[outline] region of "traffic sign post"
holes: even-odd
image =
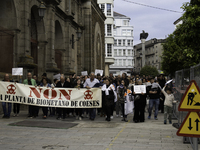
[[[177,133],[178,136],[193,137],[193,150],[198,150],[198,139],[200,136],[200,113],[199,115],[200,109],[200,90],[195,81],[193,79],[190,83],[190,84],[186,90],[186,91],[182,98],[178,108],[179,111],[189,111],[187,115],[181,125]]]

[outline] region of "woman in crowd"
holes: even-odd
[[[114,87],[111,83],[109,79],[106,79],[105,82],[106,84],[103,85],[102,90],[103,91],[102,96],[104,100],[105,104],[105,109],[107,117],[106,118],[107,121],[110,121],[111,117],[110,119],[111,115],[112,107],[114,104],[114,94],[115,90],[114,92]]]
[[[82,108],[75,108],[76,115],[76,119],[82,120]],[[82,86],[81,81],[79,78],[76,83],[75,89],[76,87],[78,89],[83,88],[83,84]]]
[[[136,123],[140,122],[144,122],[145,118],[145,113],[144,115],[146,103],[146,96],[147,98],[146,94],[143,93],[139,94],[135,94],[135,92],[133,92],[134,97],[134,107],[135,105],[134,110],[134,114],[133,121]],[[141,85],[143,84],[142,81],[143,80],[138,80],[137,83],[137,85]],[[133,91],[133,89],[131,90]]]
[[[121,117],[124,117],[122,116],[121,107],[121,103],[119,101],[118,89],[120,85],[121,81],[119,80],[117,80],[117,92],[116,90],[117,94],[117,101],[115,106],[116,110],[116,117],[119,117],[119,113],[121,112]]]
[[[125,92],[127,89],[125,85],[125,84],[124,80],[122,80],[117,90],[118,96],[118,100],[121,105],[121,108],[123,116],[122,122],[123,121],[127,122],[128,120],[127,119],[127,115],[125,115],[124,102],[125,104],[125,95],[124,97],[125,93]]]
[[[42,81],[43,82],[39,85],[42,87],[51,88],[51,86],[48,82],[47,78],[43,78]],[[46,119],[48,114],[48,107],[42,107],[43,113],[43,119]]]

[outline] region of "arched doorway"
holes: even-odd
[[[95,69],[98,69],[103,70],[103,66],[102,65],[103,62],[102,59],[103,61],[102,56],[102,44],[101,33],[101,29],[99,23],[97,22],[95,26],[95,35],[94,39],[95,37],[94,42],[94,59],[95,57],[94,61],[94,65]]]
[[[4,1],[0,1],[0,43],[1,47],[0,54],[0,72],[12,73],[13,63],[13,49],[14,43],[13,45],[14,39],[14,35],[12,31],[17,28],[16,10],[15,7],[13,0],[8,0]]]
[[[37,11],[36,6],[33,6],[31,10],[31,16],[30,27],[30,31],[31,35],[30,33],[31,39],[30,38],[31,45],[30,43],[31,47],[31,57],[33,57],[33,62],[36,64],[38,64],[38,38],[37,38],[38,36],[37,27],[35,14]],[[38,74],[38,67],[37,67],[35,68],[34,69],[34,74]]]
[[[60,69],[60,73],[63,73],[63,68],[62,64],[63,58],[64,42],[62,29],[60,24],[58,20],[56,20],[55,23],[55,61],[57,65],[57,69],[58,68]]]

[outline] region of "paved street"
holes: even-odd
[[[158,120],[150,119],[143,123],[132,123],[132,115],[128,115],[129,122],[126,123],[121,121],[121,118],[115,118],[110,122],[104,121],[104,118],[97,117],[96,121],[91,121],[87,118],[85,118],[81,121],[77,120],[71,117],[63,121],[61,120],[56,120],[54,116],[45,120],[40,117],[33,119],[26,119],[26,112],[21,112],[20,117],[12,117],[9,119],[4,119],[0,118],[0,150],[6,150],[10,149],[19,150],[46,150],[50,149],[61,150],[101,150],[146,150],[144,149],[153,150],[192,150],[190,144],[183,144],[183,138],[176,136],[176,129],[169,124],[165,125],[163,123],[163,114],[159,113]],[[24,121],[28,121],[41,122],[44,124],[48,122],[57,123],[61,122],[66,124],[71,123],[77,123],[77,125],[71,128],[67,129],[40,128],[36,127],[30,127],[12,126],[8,124]]]

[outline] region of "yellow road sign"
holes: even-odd
[[[200,111],[200,92],[199,88],[194,80],[192,80],[190,84],[186,90],[186,91],[183,97],[182,98],[178,108],[179,111],[196,111],[196,112]]]
[[[187,116],[186,117],[180,127],[178,131],[177,130],[177,135],[179,136],[194,137],[200,137],[200,117],[199,113],[195,112],[188,112]]]

